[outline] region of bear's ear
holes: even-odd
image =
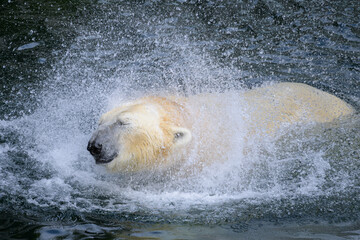
[[[192,136],[190,130],[189,130],[185,128],[178,127],[174,127],[172,128],[173,132],[173,135],[174,147],[180,147],[185,145],[191,141]]]

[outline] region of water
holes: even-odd
[[[225,92],[229,90],[250,88],[271,81],[290,81],[307,83],[343,98],[360,110],[360,4],[356,1],[335,2],[329,1],[225,1],[92,1],[84,0],[71,3],[64,1],[30,1],[1,3],[0,70],[1,87],[0,124],[0,235],[2,239],[36,238],[41,239],[125,238],[194,239],[360,239],[359,175],[360,171],[360,118],[358,114],[348,119],[325,125],[299,126],[290,130],[285,130],[275,137],[251,142],[251,153],[246,155],[235,147],[224,157],[225,161],[207,167],[200,173],[180,178],[172,175],[136,174],[110,174],[97,165],[86,150],[87,143],[100,115],[125,100],[156,93],[191,94],[205,92]],[[229,106],[226,110],[236,120],[241,119],[238,108],[225,98]],[[232,139],[233,146],[241,146],[241,137]]]

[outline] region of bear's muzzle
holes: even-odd
[[[98,143],[98,142],[90,140],[88,144],[87,149],[94,158],[96,162],[96,164],[105,164],[111,162],[117,155],[117,153],[114,153],[110,155],[107,154],[106,151],[103,151],[103,145]]]

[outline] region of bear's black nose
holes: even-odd
[[[87,149],[90,153],[91,155],[96,156],[94,155],[99,155],[101,152],[102,148],[102,144],[99,144],[95,142],[89,142],[87,148]]]

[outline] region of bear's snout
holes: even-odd
[[[88,143],[87,149],[94,158],[97,164],[105,164],[111,162],[117,155],[118,154],[115,147],[113,146],[115,145],[108,140],[106,142],[104,139],[100,139],[97,137],[92,137]]]
[[[102,144],[100,144],[94,141],[89,141],[87,148],[88,152],[89,151],[91,155],[96,156],[100,155],[101,153],[102,148]]]

